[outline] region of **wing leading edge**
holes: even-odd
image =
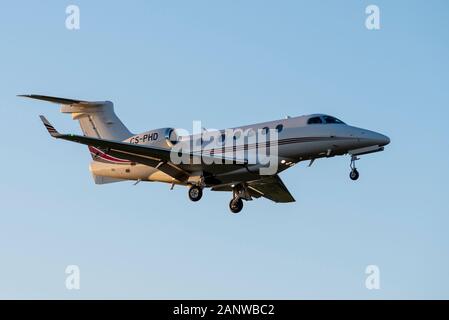
[[[163,172],[182,182],[188,180],[190,173],[177,166],[170,161],[171,150],[127,143],[71,134],[60,134],[43,115],[40,117],[45,127],[52,137],[95,147],[106,151],[109,155],[148,165],[157,168]],[[274,175],[251,181],[246,183],[251,196],[257,198],[264,197],[275,202],[282,203],[295,202],[295,200],[281,179],[278,175]],[[212,187],[212,191],[232,191],[232,185],[223,185]],[[188,154],[192,158],[198,155]]]
[[[171,162],[171,155],[172,151],[168,149],[159,148],[122,142],[77,135],[69,134],[60,134],[50,123],[44,116],[39,116],[52,137],[95,147],[103,151],[107,154],[115,157],[129,160],[135,162],[141,163],[149,166],[154,167],[176,179],[179,181],[184,182],[188,180],[191,173],[176,165]],[[191,153],[187,154],[180,154],[188,157],[192,163],[194,163],[193,158],[197,157],[200,162],[207,157]],[[246,165],[246,162],[235,161],[237,165]]]
[[[190,173],[183,170],[170,162],[170,155],[171,151],[166,149],[150,147],[121,142],[70,134],[60,134],[50,123],[44,116],[40,116],[41,119],[45,127],[52,137],[95,147],[106,151],[107,154],[112,156],[148,165],[152,167],[156,167],[161,171],[182,182],[188,180]]]

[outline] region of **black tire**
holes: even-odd
[[[353,169],[350,173],[350,179],[354,181],[358,180],[359,178],[359,171],[358,173],[357,169]]]
[[[193,186],[189,189],[188,193],[189,199],[194,202],[195,202],[199,201],[202,197],[203,193],[202,188],[201,188],[197,186]]]
[[[242,199],[238,198],[239,199],[234,199],[230,201],[229,207],[231,211],[231,212],[235,214],[240,212],[243,208],[243,203]]]

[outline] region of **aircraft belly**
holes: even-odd
[[[179,181],[175,180],[170,176],[163,172],[155,168],[148,166],[140,164],[123,164],[105,163],[101,162],[93,161],[90,166],[90,170],[94,175],[99,176],[117,179],[128,180],[155,181],[159,182],[174,183],[172,182],[179,183]]]
[[[279,151],[280,157],[298,159],[298,160],[329,155],[345,153],[347,146],[340,141],[314,141],[316,142],[297,143],[286,146],[282,146]]]

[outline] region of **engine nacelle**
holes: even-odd
[[[178,141],[179,137],[175,128],[162,128],[158,129],[152,130],[138,134],[129,138],[123,141],[132,144],[149,145],[164,148],[170,148],[174,146]]]

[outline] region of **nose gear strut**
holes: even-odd
[[[356,167],[355,163],[358,159],[359,160],[361,159],[356,157],[358,156],[352,155],[351,158],[350,166],[351,170],[350,175],[349,175],[351,180],[355,181],[358,180],[359,176],[359,173]]]

